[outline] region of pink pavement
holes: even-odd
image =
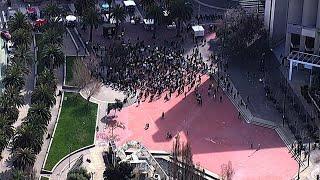
[[[163,97],[158,100],[151,102],[142,102],[139,106],[133,105],[124,109],[116,114],[116,120],[123,122],[126,128],[115,130],[115,134],[119,136],[118,146],[130,140],[136,140],[140,142],[151,150],[163,150],[169,152],[171,151],[174,138],[168,140],[165,133],[170,132],[174,136],[179,133],[182,141],[191,143],[194,162],[215,173],[220,174],[222,164],[226,164],[231,161],[235,172],[234,179],[239,180],[286,180],[290,179],[296,174],[298,167],[296,161],[292,158],[284,144],[280,138],[274,130],[269,129],[245,123],[243,120],[238,119],[238,113],[236,109],[226,96],[223,95],[221,91],[216,100],[209,98],[207,92],[209,82],[208,77],[202,76],[202,84],[199,89],[203,98],[203,103],[202,107],[197,104],[193,90],[191,90],[185,99],[183,94],[177,97],[175,93],[169,102],[165,102]],[[146,122],[150,124],[149,129],[144,130]],[[219,102],[220,93],[223,97],[223,103]],[[161,119],[162,112],[165,112],[165,118]],[[258,144],[261,144],[261,149],[257,150]],[[104,133],[109,133],[106,129]],[[252,142],[253,149],[250,148]]]

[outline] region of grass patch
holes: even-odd
[[[49,178],[47,177],[41,176],[40,180],[49,180]]]
[[[77,57],[71,56],[67,56],[66,59],[66,85],[72,85],[73,75],[72,71],[74,62],[76,58]]]
[[[96,121],[97,105],[87,101],[78,94],[74,93],[65,93],[60,116],[57,127],[54,137],[45,166],[45,170],[52,170],[52,169],[56,163],[70,152],[70,145],[71,147],[71,152],[86,146],[93,144],[94,140],[95,127]]]

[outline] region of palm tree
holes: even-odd
[[[44,10],[45,17],[46,17],[51,21],[56,17],[60,16],[61,12],[61,11],[57,5],[55,4],[54,4],[51,3],[47,5]]]
[[[24,97],[21,95],[19,90],[11,86],[10,86],[6,88],[3,94],[0,98],[0,100],[2,103],[6,103],[6,106],[11,107],[19,107],[23,106],[24,102]]]
[[[158,6],[154,4],[152,5],[151,5],[147,8],[146,17],[149,18],[153,19],[158,23],[162,21],[163,15],[162,9]]]
[[[14,129],[12,125],[9,124],[6,118],[7,117],[2,116],[1,118],[0,116],[0,150],[2,150],[7,146],[10,139],[14,134]]]
[[[16,30],[12,33],[12,39],[15,44],[15,45],[20,46],[20,45],[26,47],[24,48],[28,48],[28,45],[31,43],[32,39],[31,32],[30,30],[26,30],[26,29],[21,28]]]
[[[51,118],[51,114],[49,108],[42,104],[34,104],[29,108],[27,116],[30,117],[29,121],[32,120],[37,120],[37,122],[47,125],[48,125],[49,121],[50,123]]]
[[[53,93],[51,89],[48,85],[44,84],[41,84],[37,85],[31,96],[31,100],[32,104],[42,104],[46,106],[47,107],[52,107],[55,103],[56,101],[54,91]]]
[[[80,14],[78,15],[83,16],[87,9],[92,8],[96,7],[95,6],[95,2],[96,4],[95,0],[76,0],[75,4],[75,8],[77,12],[77,14]]]
[[[7,104],[6,103],[4,99],[0,97],[0,116],[4,116],[2,117],[5,118],[8,124],[10,124],[14,123],[17,119],[19,115],[19,111],[16,106],[12,107]]]
[[[5,137],[3,133],[1,133],[0,134],[0,150],[1,152],[7,147],[8,143],[8,138],[7,140],[6,135]],[[1,153],[0,155],[0,161],[2,158]],[[1,132],[1,129],[0,131]]]
[[[23,29],[30,30],[31,28],[31,26],[27,19],[27,18],[21,11],[17,11],[19,12],[16,12],[12,18],[10,18],[8,23],[9,31],[10,32],[12,33],[18,29]]]
[[[12,58],[12,61],[16,64],[20,65],[22,67],[26,67],[31,65],[33,61],[33,58],[29,50],[30,49],[23,46],[17,46],[17,47],[14,52],[14,58]],[[25,68],[26,72],[28,72],[27,69],[28,68]]]
[[[61,49],[58,45],[52,44],[46,44],[42,50],[41,49],[40,56],[40,63],[43,63],[45,66],[46,67],[50,69],[56,68],[63,64],[64,62],[64,55]]]
[[[17,169],[13,169],[12,172],[12,179],[15,180],[23,180],[28,179],[28,177],[26,173],[27,172],[25,172],[22,170]]]
[[[33,150],[33,152],[37,153],[40,152],[43,141],[42,140],[43,131],[37,127],[30,124],[26,122],[24,122],[17,130],[16,134],[13,139],[12,144],[13,150],[14,150],[18,148],[29,148]]]
[[[176,1],[171,1],[169,4],[169,10],[171,18],[176,20],[177,22],[177,30],[179,36],[181,29],[181,23],[187,21],[191,20],[193,12],[192,4],[191,3],[186,1],[187,0],[174,0]]]
[[[116,23],[117,28],[119,24],[119,23],[125,20],[127,14],[124,8],[125,7],[119,6],[121,5],[116,5],[116,6],[112,11],[111,17],[115,19]]]
[[[6,118],[7,117],[0,117],[1,118],[0,121],[0,136],[7,138],[5,139],[10,139],[14,134],[14,129],[12,125],[9,124]]]
[[[5,76],[2,81],[3,85],[7,88],[10,87],[14,87],[16,89],[20,90],[24,87],[25,83],[24,78],[24,70],[19,66],[13,63],[14,64],[10,65],[7,67]]]
[[[30,167],[32,167],[36,159],[36,156],[32,149],[28,148],[17,148],[13,153],[11,158],[12,162],[12,164],[16,169],[25,170]]]
[[[37,79],[37,84],[47,84],[50,88],[52,91],[53,93],[56,89],[57,85],[57,80],[52,71],[46,68],[41,72],[41,73],[39,77]]]
[[[83,15],[83,22],[85,26],[90,26],[90,40],[88,40],[92,43],[93,28],[98,28],[98,27],[100,23],[100,17],[98,13],[95,8],[90,8],[86,9],[86,10]]]
[[[42,38],[40,43],[41,45],[50,44],[56,44],[60,46],[64,45],[63,44],[63,41],[62,34],[59,34],[56,29],[52,28],[48,29],[43,33]]]

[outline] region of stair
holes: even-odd
[[[291,132],[286,128],[280,126],[275,129],[275,130],[285,144],[287,148],[288,149],[289,149],[290,153],[293,157],[294,154],[292,150],[291,152],[291,143],[292,145],[295,141],[295,138]],[[306,167],[306,166],[305,162],[301,161],[298,156],[294,156],[294,158],[301,166],[302,167]]]

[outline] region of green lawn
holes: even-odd
[[[74,93],[65,93],[64,99],[60,116],[57,128],[54,137],[45,166],[45,170],[51,170],[57,162],[69,153],[69,148],[71,145],[71,152],[86,146],[93,144],[94,140],[95,127],[97,110],[98,105],[88,102],[84,99],[78,94]]]
[[[41,176],[41,179],[39,180],[49,180],[49,178],[47,177]]]
[[[66,59],[66,85],[72,85],[72,81],[73,77],[72,68],[73,68],[74,60],[77,58],[73,56],[67,56]]]

